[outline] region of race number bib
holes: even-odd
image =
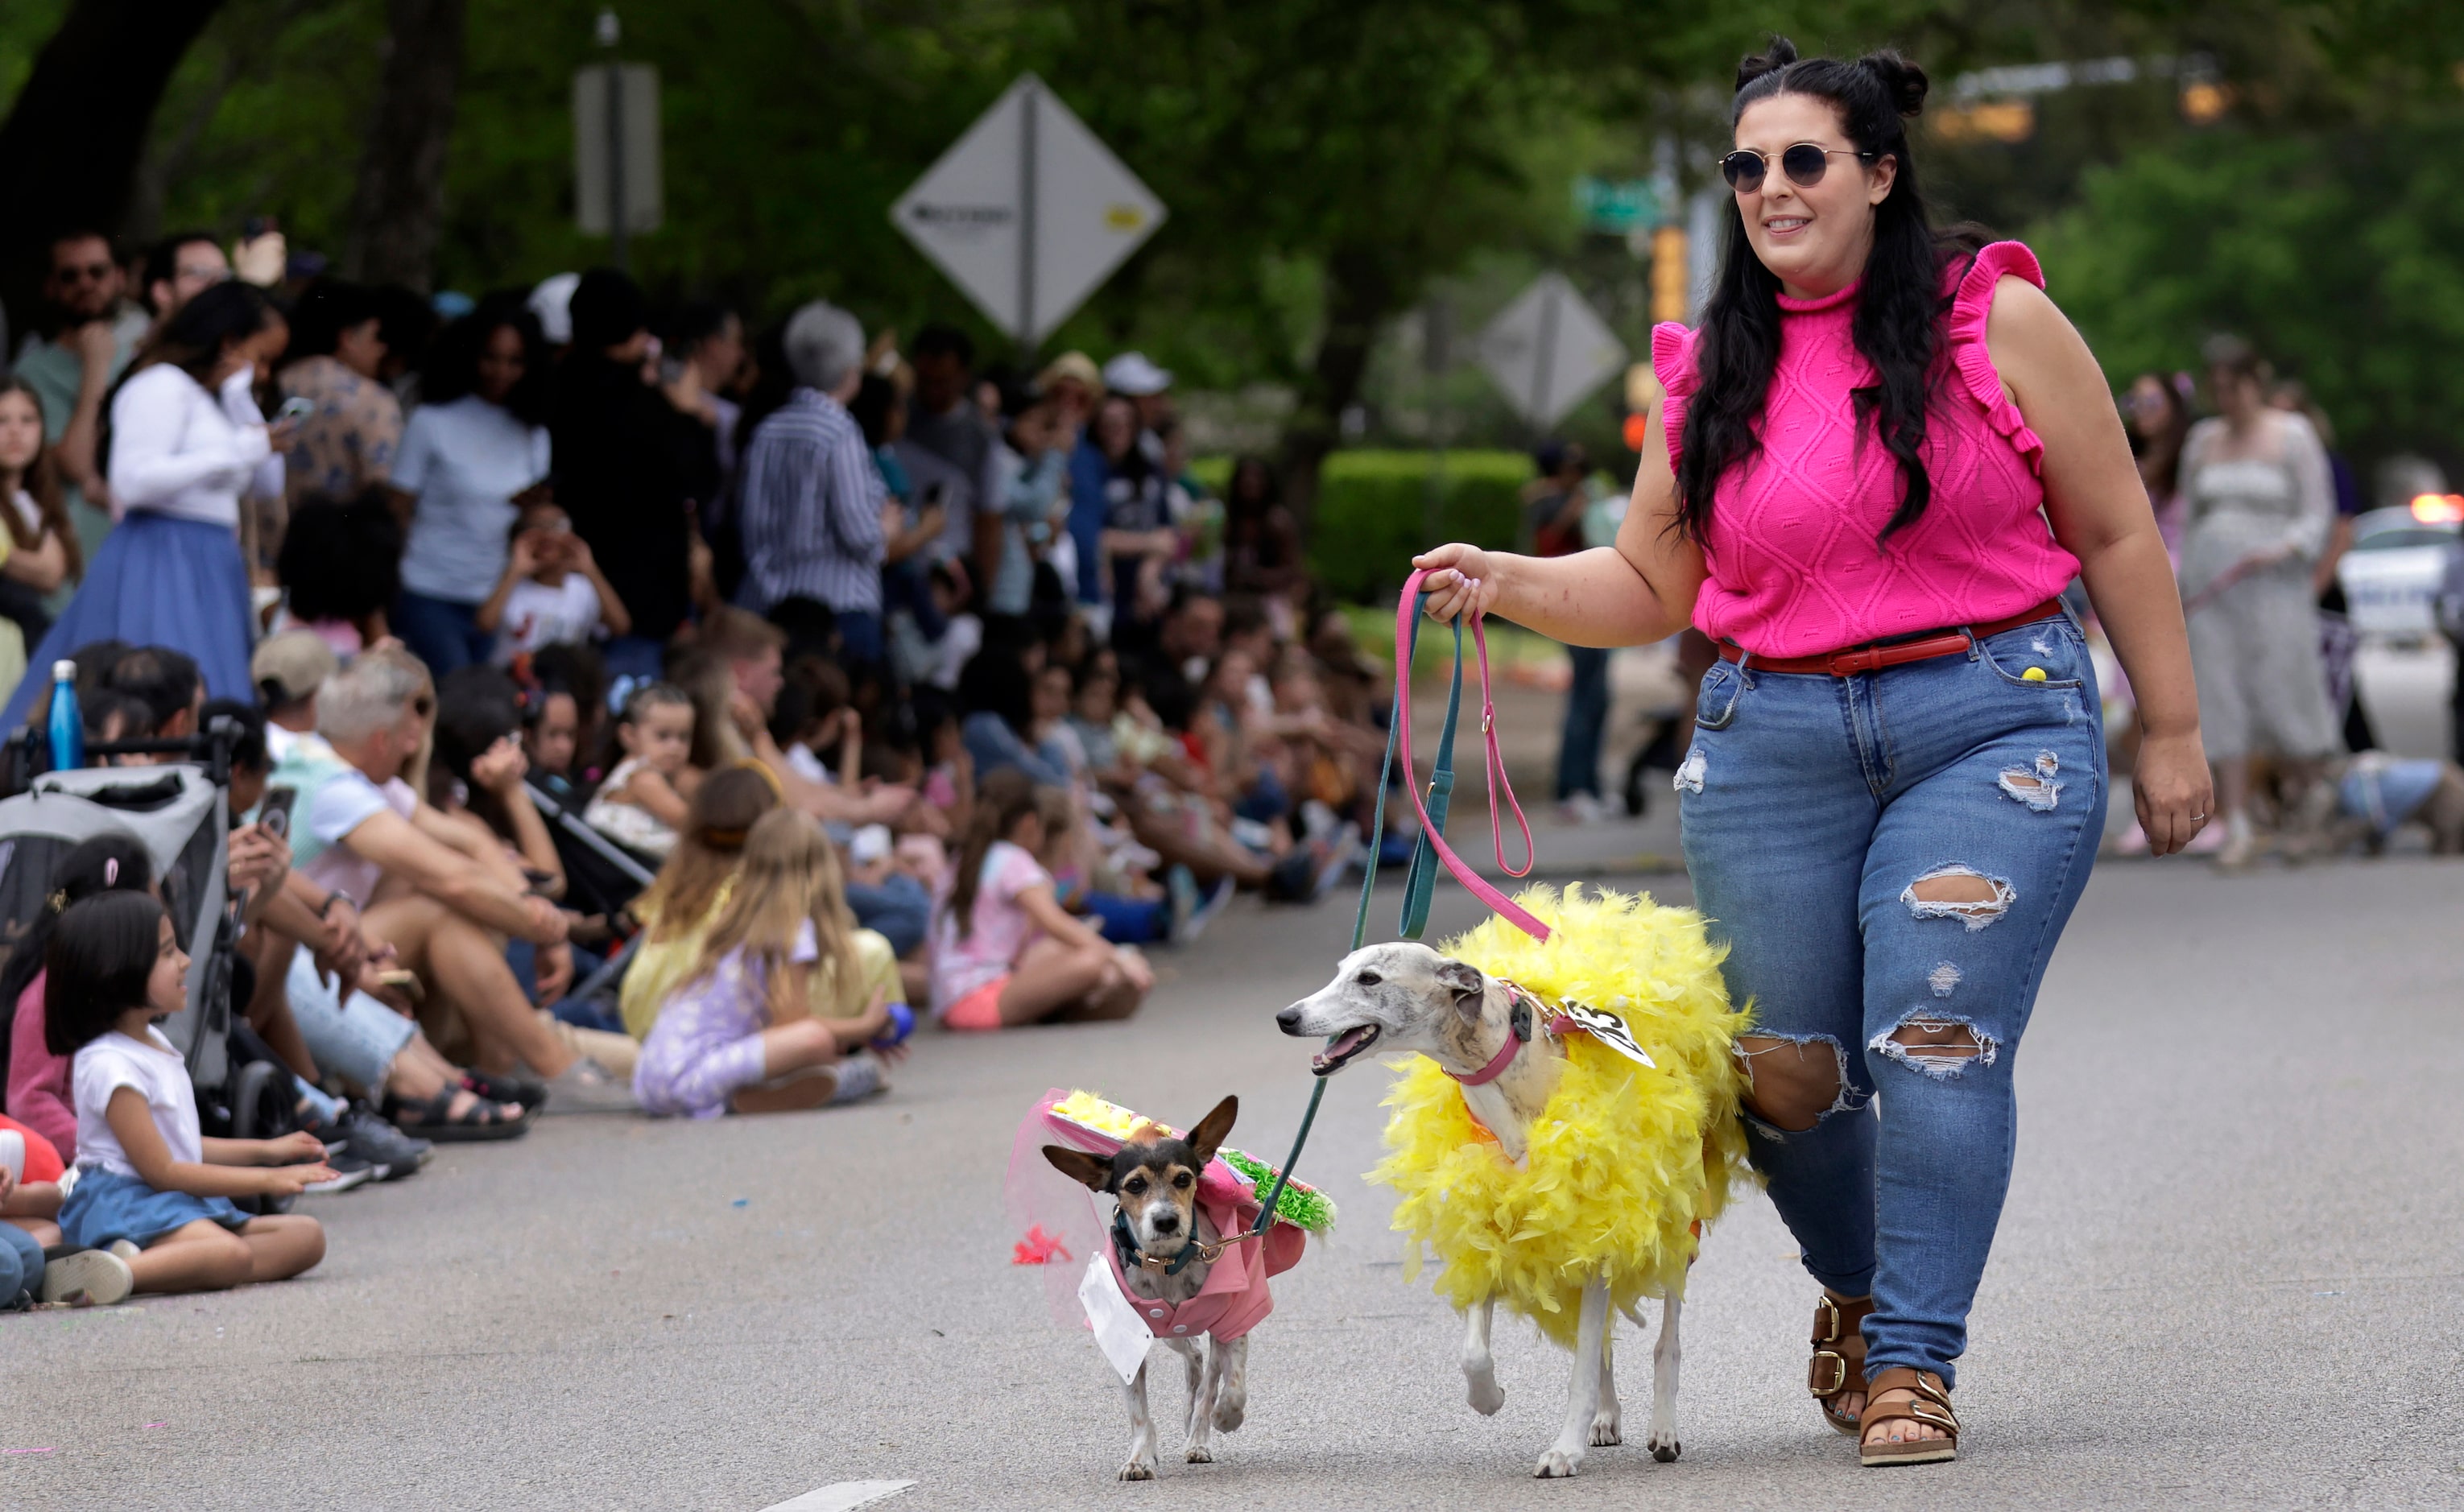
[[[1122,1292],[1106,1255],[1100,1249],[1091,1259],[1077,1292],[1100,1348],[1109,1363],[1120,1373],[1125,1385],[1135,1377],[1145,1359],[1154,1337],[1152,1330]]]
[[[1631,1031],[1621,1019],[1569,998],[1558,1007],[1559,1021],[1551,1028],[1562,1028],[1568,1023],[1637,1063],[1656,1069],[1656,1063],[1633,1037]]]

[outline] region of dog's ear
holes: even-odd
[[[1213,1157],[1232,1127],[1238,1112],[1237,1096],[1227,1096],[1193,1129],[1187,1138],[1198,1168],[1201,1171]]]
[[[1066,1175],[1098,1193],[1109,1191],[1112,1174],[1112,1161],[1107,1157],[1067,1147],[1048,1145],[1042,1150],[1049,1163]]]
[[[1436,968],[1435,976],[1439,984],[1454,993],[1457,1011],[1467,1019],[1476,1019],[1481,1012],[1486,986],[1485,978],[1478,969],[1461,960],[1445,959]]]

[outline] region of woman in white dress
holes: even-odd
[[[2313,834],[2333,791],[2316,779],[2340,744],[2337,719],[2328,700],[2312,582],[2336,515],[2325,449],[2305,418],[2269,406],[2262,367],[2254,350],[2236,339],[2221,338],[2210,344],[2212,389],[2221,413],[2193,427],[2184,446],[2180,481],[2186,523],[2181,544],[2180,580],[2205,739],[2226,838],[2218,862],[2238,866],[2254,855],[2256,843],[2248,811],[2251,755],[2272,753],[2283,765],[2288,831],[2297,845]]]

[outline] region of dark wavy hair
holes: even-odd
[[[472,312],[447,326],[427,348],[422,376],[422,401],[436,404],[457,400],[477,391],[477,364],[486,346],[498,329],[513,328],[521,341],[524,372],[504,399],[503,408],[526,425],[544,423],[550,376],[546,345],[536,316],[530,312],[520,292],[499,292],[485,296]]]
[[[1894,186],[1875,210],[1875,230],[1852,329],[1855,348],[1873,366],[1878,382],[1854,393],[1856,412],[1896,460],[1903,483],[1899,506],[1878,537],[1878,545],[1921,517],[1930,501],[1930,481],[1923,460],[1927,404],[1943,344],[1945,258],[1973,252],[1982,242],[1974,228],[1933,229],[1922,195],[1904,122],[1920,113],[1929,85],[1923,69],[1894,52],[1881,51],[1857,59],[1799,58],[1792,42],[1775,36],[1766,52],[1740,61],[1731,114],[1732,127],[1750,104],[1786,93],[1824,99],[1837,108],[1845,134],[1869,163],[1887,157],[1898,162]],[[1703,540],[1720,479],[1762,449],[1757,430],[1781,343],[1780,281],[1756,256],[1732,196],[1727,214],[1720,271],[1695,347],[1699,383],[1687,406],[1677,475],[1680,530],[1690,539]]]

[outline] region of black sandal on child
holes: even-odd
[[[504,1104],[517,1103],[526,1110],[535,1111],[546,1099],[546,1089],[539,1084],[519,1077],[495,1075],[473,1068],[464,1068],[460,1074],[460,1087],[486,1101]]]
[[[449,1085],[428,1100],[414,1102],[388,1094],[384,1101],[383,1116],[406,1133],[436,1143],[484,1142],[513,1139],[527,1132],[531,1116],[527,1110],[517,1118],[504,1119],[499,1103],[477,1099],[458,1117],[451,1114],[452,1102],[468,1088]]]

